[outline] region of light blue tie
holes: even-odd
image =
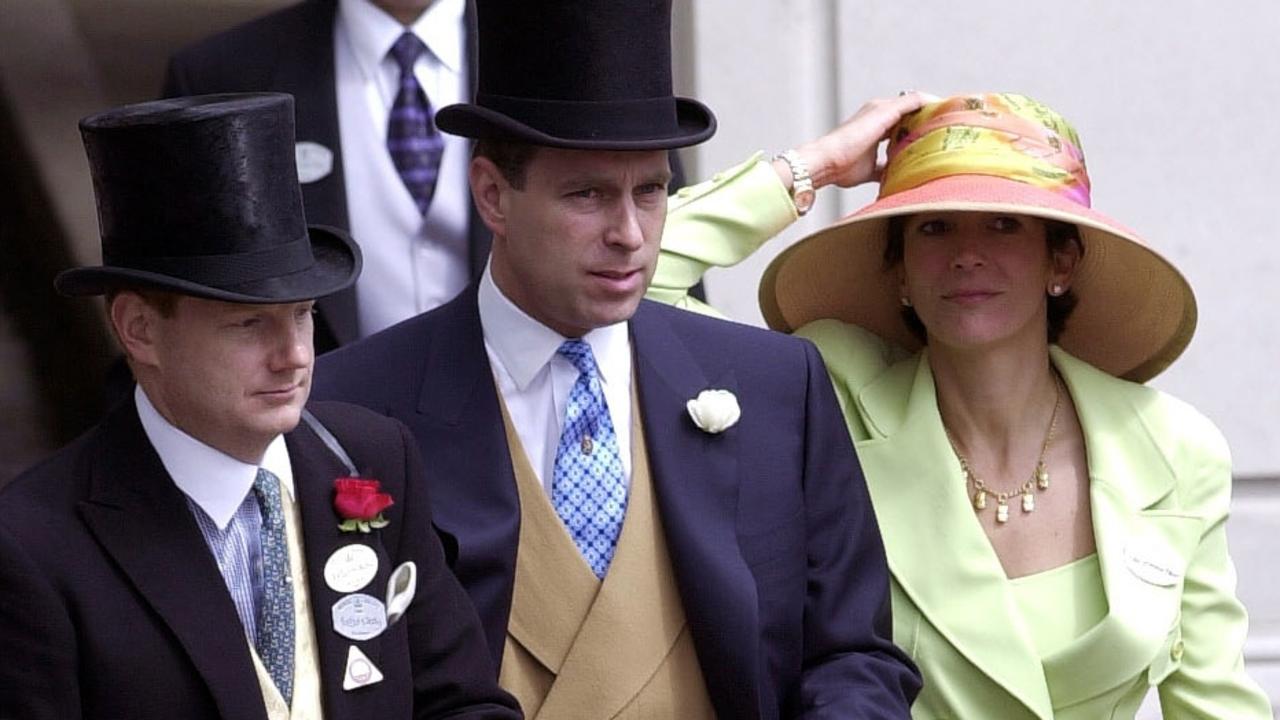
[[[260,535],[263,571],[262,577],[263,583],[262,602],[258,609],[256,647],[258,654],[285,701],[291,704],[293,680],[295,635],[293,594],[279,479],[274,474],[260,468],[254,481],[253,490],[260,507],[262,519]]]
[[[627,493],[617,439],[602,391],[601,382],[590,346],[581,340],[568,340],[559,347],[558,353],[568,359],[580,373],[569,393],[565,419],[556,455],[552,487],[552,503],[587,563],[599,579],[605,576],[614,553],[626,511]]]

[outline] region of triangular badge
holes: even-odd
[[[349,647],[348,657],[344,674],[343,689],[348,691],[374,684],[379,682],[383,679],[383,675],[361,650],[353,645]]]

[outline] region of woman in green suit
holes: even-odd
[[[990,94],[956,97],[927,104],[908,98],[869,104],[861,113],[862,137],[840,152],[844,186],[871,175],[879,136],[895,119],[877,201],[790,247],[771,263],[760,285],[761,306],[769,326],[813,339],[828,366],[871,491],[891,568],[895,639],[919,664],[926,682],[912,713],[918,718],[1066,719],[1132,718],[1150,687],[1157,687],[1165,718],[1271,718],[1268,699],[1244,673],[1241,651],[1247,627],[1225,541],[1231,472],[1227,444],[1212,423],[1186,404],[1142,384],[1168,366],[1188,344],[1196,322],[1195,298],[1182,275],[1131,231],[1089,207],[1089,182],[1077,134],[1058,113],[1022,95]],[[781,159],[794,178],[754,160],[673,199],[652,297],[692,307],[683,291],[711,265],[731,264],[749,254],[811,203],[803,155]],[[778,177],[795,183],[791,197]]]

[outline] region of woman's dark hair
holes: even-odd
[[[1057,341],[1078,301],[1073,290],[1069,289],[1060,296],[1047,296],[1047,336],[1050,344]],[[1084,249],[1079,237],[1079,230],[1074,224],[1046,218],[1044,222],[1047,247],[1051,254],[1065,250],[1073,242],[1083,255]],[[892,270],[903,262],[906,215],[899,215],[888,218],[887,240],[883,256],[885,271]],[[903,321],[914,336],[923,344],[927,344],[927,331],[915,310],[910,307],[902,307],[901,314]]]

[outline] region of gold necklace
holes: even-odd
[[[1008,500],[1017,495],[1021,495],[1021,508],[1026,515],[1035,510],[1035,501],[1033,490],[1045,491],[1049,488],[1050,478],[1045,463],[1046,453],[1055,435],[1062,395],[1061,382],[1055,372],[1054,379],[1056,397],[1050,421],[1035,468],[1028,480],[1013,490],[1001,492],[990,489],[972,470],[965,456],[961,453],[955,440],[947,426],[943,423],[945,434],[959,462],[967,484],[973,486],[972,504],[976,513],[986,509],[988,495],[997,501],[996,514],[996,521],[1002,524],[1007,522],[1009,518]]]

